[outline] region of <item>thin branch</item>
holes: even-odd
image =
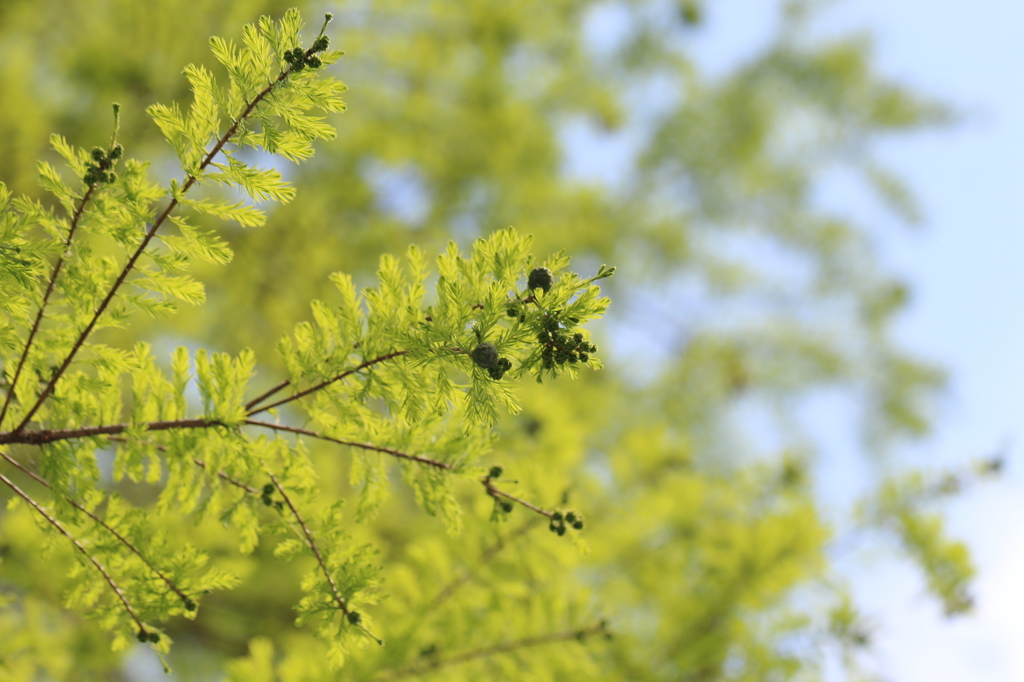
[[[74,536],[69,533],[57,519],[52,516],[30,496],[19,488],[15,483],[0,473],[0,480],[30,505],[73,544],[94,566],[100,573],[121,602],[127,612],[138,628],[139,634],[146,634],[147,630],[138,617],[122,591],[107,571]]]
[[[37,445],[64,440],[97,436],[122,434],[132,426],[128,424],[114,424],[62,430],[42,430],[25,432],[14,431],[0,434],[0,444],[28,444]],[[179,420],[151,422],[145,425],[146,430],[155,431],[194,428],[207,428],[225,425],[222,421],[200,418]]]
[[[333,577],[328,570],[313,536],[310,530],[287,493],[274,474],[270,472],[269,477],[289,508],[296,521],[302,529],[306,539],[330,587],[333,596],[340,609],[346,616],[349,612],[346,601],[340,594]]]
[[[293,401],[320,390],[331,384],[365,368],[384,361],[407,354],[409,350],[403,350],[392,352],[364,362],[359,365],[336,376],[264,407],[250,407],[246,416],[250,417],[254,415]],[[289,380],[273,388],[269,395],[277,392],[290,384]],[[265,398],[261,396],[256,402]]]
[[[312,533],[283,487],[273,473],[268,472],[270,480],[281,495],[304,534],[308,544],[316,559],[328,583],[334,599],[343,615],[379,643],[383,645],[382,641],[356,622],[349,618],[350,612],[347,602],[341,595],[333,577],[328,569]]]
[[[285,388],[290,385],[290,380],[284,380],[264,393],[250,401],[245,405],[245,409],[248,411],[253,409],[256,405],[274,395]]]
[[[455,469],[452,465],[434,459],[368,443],[338,439],[310,430],[247,418],[244,423],[253,426],[303,435],[347,446],[388,454],[395,457],[449,471]],[[44,430],[20,433],[14,432],[0,434],[0,443],[42,444],[62,440],[104,435],[117,435],[123,433],[130,427],[126,423],[64,430]],[[191,428],[206,428],[224,426],[222,421],[204,419],[180,420],[152,422],[145,425],[147,430],[154,431]],[[487,476],[480,481],[489,495],[495,499],[504,498],[551,519],[553,513],[496,487],[493,483],[491,477]],[[301,394],[296,394],[285,401],[297,398],[318,388],[314,387]],[[390,356],[382,356],[373,362],[378,362]],[[357,368],[337,377],[344,376],[358,370]]]
[[[257,426],[274,430],[289,432],[343,445],[388,454],[398,458],[416,462],[444,470],[453,470],[452,465],[430,458],[411,454],[387,447],[378,446],[368,443],[338,439],[306,429],[250,419],[243,422],[248,425]]]
[[[117,435],[127,430],[128,425],[120,424],[96,427],[85,427],[70,430],[36,431],[19,434],[8,433],[0,434],[0,443],[41,444],[63,440],[101,435],[111,435],[110,441],[127,442],[127,439]],[[199,428],[221,426],[221,422],[211,420],[196,419],[149,423],[146,430],[167,430],[179,428]],[[231,477],[223,471],[217,471],[216,475],[235,486],[254,494],[260,491]],[[162,451],[167,451],[167,446],[147,442],[146,444]],[[193,457],[193,463],[202,468],[206,468],[206,463]]]
[[[2,408],[0,412],[0,424],[1,426],[15,393],[16,386],[43,318],[45,310],[55,286],[64,262],[64,256],[67,252],[79,223],[85,207],[96,188],[96,185],[90,185],[80,201],[71,221],[68,235],[65,241],[65,250],[58,258],[51,273],[42,301],[38,310],[21,355],[18,361],[17,366]]]
[[[528,509],[546,517],[551,518],[554,512],[543,509],[531,503],[495,487],[491,482],[491,477],[488,476],[480,480],[489,495],[494,498],[503,497]]]
[[[115,436],[123,433],[131,427],[125,423],[63,430],[47,430],[0,433],[0,444],[29,444],[38,445],[63,440],[106,435]],[[434,459],[368,443],[338,439],[310,430],[247,418],[244,423],[253,426],[303,435],[347,446],[384,453],[402,459],[449,471],[455,469],[452,465]],[[180,420],[151,422],[144,426],[150,431],[225,426],[222,421],[200,418]],[[496,487],[489,476],[480,480],[488,495],[496,499],[504,498],[550,519],[555,512],[546,510]],[[249,487],[232,480],[222,472],[218,472],[219,476],[245,489]],[[314,387],[280,402],[298,398],[318,388]],[[370,362],[378,362],[396,355],[392,354]],[[356,368],[337,378],[345,376],[360,369]]]
[[[259,494],[261,491],[233,478],[229,475],[222,471],[217,471],[216,475],[231,484],[242,489],[251,494]],[[193,458],[194,464],[204,469],[207,467],[206,463],[201,460]]]
[[[168,205],[146,232],[141,243],[130,257],[83,331],[78,336],[71,349],[31,408],[14,431],[19,433],[27,425],[38,410],[52,393],[57,383],[67,369],[124,282],[156,233],[179,203],[178,196],[172,196]],[[293,66],[280,73],[276,80],[268,84],[246,107],[208,153],[194,174],[190,174],[179,190],[179,196],[184,196],[197,181],[196,175],[206,169],[228,141],[235,135],[239,126],[271,91],[291,74]]]
[[[109,532],[128,549],[132,552],[174,592],[186,606],[194,603],[176,584],[146,558],[137,547],[93,512],[83,506],[70,496],[64,495],[65,499],[74,507],[88,516],[95,522],[100,525]],[[21,464],[5,453],[0,452],[1,457],[45,487],[52,489],[51,484]]]
[[[594,634],[608,633],[606,621],[602,620],[587,627],[520,639],[464,652],[446,658],[435,656],[422,663],[392,672],[385,672],[376,678],[379,682],[389,682],[418,675],[439,669],[464,663],[469,661],[512,652],[522,649],[576,639],[581,642]]]
[[[14,432],[0,433],[0,444],[29,444],[38,445],[63,440],[100,436],[115,436],[123,433],[131,427],[126,424],[115,424],[62,430],[43,430],[18,433]],[[257,420],[247,419],[244,423],[248,425],[299,434],[347,446],[385,453],[398,458],[416,462],[441,469],[452,470],[453,466],[438,460],[368,443],[338,439],[306,429]],[[196,428],[209,428],[225,425],[220,420],[196,419],[151,422],[145,425],[146,430],[151,431]]]

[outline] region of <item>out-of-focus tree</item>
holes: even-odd
[[[103,332],[113,346],[147,338],[159,348],[185,342],[227,351],[256,350],[266,387],[281,378],[273,348],[287,331],[310,316],[307,301],[336,297],[328,274],[343,270],[367,285],[381,255],[417,244],[430,254],[452,239],[463,245],[510,224],[532,235],[539,254],[564,249],[583,267],[614,262],[621,273],[605,287],[613,302],[598,341],[612,350],[603,371],[539,387],[521,386],[523,414],[501,421],[493,458],[525,495],[547,506],[582,509],[588,523],[577,548],[519,511],[493,523],[491,499],[460,490],[465,519],[459,536],[448,536],[400,484],[376,514],[359,520],[349,504],[351,541],[377,547],[387,598],[372,611],[385,646],[353,651],[339,679],[325,661],[325,643],[292,624],[304,565],[275,563],[269,538],[244,557],[234,552],[239,538],[215,524],[160,516],[169,537],[186,537],[243,580],[235,590],[208,596],[197,619],[168,623],[177,644],[170,660],[184,680],[213,677],[225,667],[234,680],[423,679],[763,680],[815,679],[825,659],[840,653],[855,677],[872,637],[834,562],[838,528],[878,527],[895,533],[951,615],[969,608],[970,560],[924,508],[974,475],[927,472],[879,484],[857,511],[833,509],[815,494],[815,466],[829,451],[801,428],[802,409],[824,391],[841,393],[856,412],[865,455],[881,461],[899,439],[927,434],[929,402],[943,374],[895,345],[889,327],[908,297],[906,286],[880,266],[869,231],[815,201],[822,176],[837,169],[853,173],[896,213],[910,220],[918,214],[908,192],[872,155],[875,140],[948,120],[946,109],[878,75],[864,37],[812,41],[812,4],[786,3],[775,39],[761,52],[723,76],[707,78],[688,52],[693,35],[714,31],[715,6],[694,0],[379,2],[335,6],[335,44],[347,53],[331,70],[349,86],[346,112],[329,120],[339,131],[307,164],[277,166],[299,190],[297,199],[272,211],[264,228],[224,232],[236,257],[230,265],[200,268],[209,301],[174,318]],[[0,4],[0,175],[16,192],[39,194],[36,167],[54,130],[83,146],[109,135],[108,101],[122,103],[122,138],[139,158],[166,158],[168,178],[173,165],[144,107],[188,95],[180,65],[212,62],[204,48],[209,35],[235,36],[241,23],[295,4],[246,0],[228,3],[14,0]],[[120,660],[98,647],[94,625],[61,608],[67,546],[41,553],[29,509],[4,514],[0,669],[23,678],[83,679],[116,672]],[[363,454],[309,442],[322,489],[345,499],[361,496],[349,470],[367,465]],[[622,148],[621,167],[583,176],[568,171],[567,130]],[[154,497],[152,488],[122,480],[108,485],[141,505]]]

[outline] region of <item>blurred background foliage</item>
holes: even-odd
[[[606,287],[614,305],[599,331],[608,367],[573,382],[521,386],[525,413],[502,422],[494,459],[539,504],[577,508],[587,516],[586,547],[577,547],[517,512],[506,522],[490,522],[490,501],[467,489],[465,530],[454,538],[418,509],[402,484],[376,518],[352,526],[354,538],[378,547],[389,596],[371,616],[387,645],[354,652],[341,675],[328,673],[321,644],[292,624],[302,566],[276,563],[266,546],[243,558],[225,529],[167,519],[168,531],[188,538],[244,579],[234,592],[210,596],[196,620],[170,624],[176,679],[288,680],[371,679],[502,680],[804,680],[842,671],[842,679],[864,679],[870,672],[871,622],[852,599],[841,563],[858,551],[897,546],[921,569],[949,615],[970,609],[971,561],[963,545],[944,536],[934,503],[998,468],[998,462],[965,471],[901,473],[895,445],[928,432],[930,401],[943,383],[943,372],[893,344],[889,326],[910,295],[905,284],[881,267],[869,231],[822,205],[817,192],[826,173],[850,173],[908,223],[919,215],[909,191],[871,155],[875,140],[951,121],[950,110],[877,74],[865,36],[810,41],[815,3],[781,3],[778,35],[768,48],[726,73],[708,77],[689,54],[693,36],[713,30],[714,3],[691,0],[352,1],[336,5],[267,0],[198,3],[181,0],[6,0],[0,4],[0,175],[12,189],[45,200],[36,183],[36,159],[51,157],[46,138],[56,131],[85,148],[107,139],[110,101],[122,103],[121,139],[131,157],[153,160],[156,174],[168,180],[176,165],[144,107],[187,97],[181,67],[193,61],[218,69],[206,46],[209,35],[238,38],[241,24],[298,4],[307,18],[334,11],[332,41],[348,53],[334,72],[349,85],[348,111],[333,121],[340,134],[301,167],[279,162],[299,195],[255,232],[218,224],[237,255],[229,266],[202,270],[209,303],[167,320],[143,320],[108,341],[122,345],[142,337],[167,349],[182,342],[232,352],[253,347],[262,361],[257,388],[280,379],[273,346],[296,322],[308,318],[310,298],[331,299],[328,274],[341,269],[367,284],[380,255],[417,243],[429,252],[511,225],[534,236],[536,254],[565,249],[583,275],[607,262],[620,268]],[[21,511],[0,516],[0,670],[4,679],[139,679],[139,649],[130,666],[60,601],[67,546],[40,548],[34,523]],[[855,413],[863,455],[873,463],[878,485],[853,509],[822,499],[815,482],[828,465],[829,448],[806,425],[817,398],[838,393]],[[324,489],[346,498],[349,452],[313,447]],[[624,151],[612,168],[596,152],[610,145]],[[122,493],[143,502],[153,491],[137,485]]]

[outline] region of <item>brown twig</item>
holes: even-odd
[[[546,517],[551,518],[555,512],[546,510],[531,503],[495,487],[491,481],[491,477],[488,476],[480,480],[489,495],[494,498],[503,497],[528,509]]]
[[[333,577],[328,570],[311,531],[285,490],[273,473],[269,473],[269,478],[282,497],[297,522],[303,531],[308,544],[316,559],[330,587],[333,596],[340,610],[347,616],[349,612],[346,601],[340,594]]]
[[[54,266],[43,297],[16,368],[0,413],[0,424],[1,426],[15,393],[16,386],[43,318],[45,310],[55,286],[64,262],[64,254],[69,248],[85,207],[96,188],[96,185],[90,185],[80,201],[71,221],[68,236],[65,241],[65,251],[58,258]]]
[[[321,570],[327,581],[334,599],[341,611],[347,619],[352,612],[349,610],[347,600],[341,596],[334,579],[327,567],[317,544],[308,526],[305,522],[289,496],[274,474],[268,472],[269,478],[282,497],[305,536],[307,542],[318,563]],[[354,624],[375,640],[379,644],[383,645],[383,641],[378,638],[355,621]]]
[[[63,440],[107,435],[114,436],[124,433],[131,427],[125,423],[63,430],[47,430],[0,433],[0,444],[31,444],[36,445]],[[253,426],[303,435],[347,446],[384,453],[402,459],[449,471],[454,470],[452,465],[438,460],[368,443],[338,439],[310,430],[247,418],[244,423]],[[194,428],[209,428],[225,425],[220,421],[201,418],[180,420],[151,422],[145,425],[146,430],[153,431]],[[553,513],[496,487],[489,476],[480,480],[488,495],[496,499],[501,497],[551,519]],[[218,475],[239,487],[254,492],[249,486],[233,480],[221,471]],[[296,399],[319,388],[317,386],[279,402]],[[390,354],[370,362],[379,362],[397,354]],[[340,378],[360,369],[355,368],[336,378]],[[325,382],[319,386],[320,389],[329,382]],[[249,414],[258,413],[267,407]]]
[[[57,383],[67,369],[124,282],[154,236],[180,202],[177,196],[172,196],[168,205],[147,230],[141,243],[130,257],[83,331],[78,336],[71,349],[21,422],[13,431],[19,432],[27,425],[38,410],[52,393]],[[206,169],[228,141],[235,135],[239,126],[271,91],[291,74],[293,66],[280,73],[276,80],[268,84],[246,107],[208,153],[196,171],[197,175]],[[197,181],[196,174],[189,174],[179,190],[180,197],[186,194]]]
[[[27,444],[38,445],[57,441],[98,436],[119,436],[131,427],[127,424],[114,424],[63,430],[43,430],[18,433],[14,432],[0,433],[0,444]],[[395,457],[446,470],[455,468],[450,464],[426,457],[407,453],[399,450],[363,442],[338,439],[306,429],[252,419],[248,419],[243,423],[253,426],[303,435],[347,446],[384,453]],[[224,422],[200,418],[180,420],[151,422],[145,425],[146,431],[154,431],[195,428],[207,428],[224,426]],[[242,487],[249,487],[232,480],[231,482]],[[223,472],[217,474],[229,481]],[[123,442],[124,439],[112,438]]]
[[[217,471],[216,475],[231,484],[242,489],[251,494],[259,494],[261,491],[233,478],[229,475],[222,471]],[[193,458],[194,464],[205,470],[207,466],[206,463],[201,460]]]
[[[132,426],[127,424],[107,425],[60,430],[42,430],[25,432],[14,431],[0,434],[0,444],[27,444],[38,445],[63,440],[109,435],[118,435],[128,430]],[[145,425],[146,430],[153,431],[194,428],[206,428],[224,426],[222,421],[200,418],[180,420],[151,422]]]
[[[101,574],[138,628],[140,635],[144,635],[148,632],[138,617],[122,591],[107,571],[74,536],[69,533],[58,520],[51,515],[30,496],[19,488],[15,483],[0,473],[0,480],[31,506],[62,534],[88,559]]]
[[[74,507],[88,516],[95,522],[100,525],[120,541],[125,547],[138,556],[140,560],[164,582],[170,590],[174,592],[186,606],[194,603],[178,586],[148,560],[137,547],[97,515],[83,506],[70,496],[64,495],[65,499]],[[45,487],[52,489],[51,484],[5,453],[0,452],[1,457]]]
[[[444,470],[453,470],[453,466],[444,462],[426,457],[411,454],[394,449],[362,442],[338,439],[306,429],[256,420],[247,419],[244,424],[293,433],[343,445],[388,454],[398,458],[416,462]]]
[[[245,409],[249,411],[261,402],[274,395],[285,388],[290,385],[290,380],[286,379],[262,394],[245,404]]]
[[[407,354],[409,350],[403,350],[392,352],[364,362],[359,365],[336,376],[264,407],[249,407],[254,403],[263,400],[265,396],[261,396],[255,401],[251,401],[247,408],[249,417],[254,415],[293,401],[320,390],[331,384],[365,368],[384,361]],[[272,395],[290,384],[290,381],[284,381],[266,395]]]
[[[606,621],[602,620],[587,627],[531,637],[463,652],[446,658],[434,657],[422,663],[392,672],[385,672],[377,677],[378,682],[387,682],[414,676],[442,668],[460,664],[473,660],[511,652],[521,649],[575,639],[581,641],[592,635],[608,632]]]

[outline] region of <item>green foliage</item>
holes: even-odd
[[[951,615],[966,613],[974,603],[969,589],[975,570],[965,543],[951,540],[946,536],[942,517],[933,511],[926,510],[938,501],[960,493],[962,489],[982,477],[997,473],[1002,464],[1000,458],[977,464],[973,471],[957,472],[912,472],[886,480],[875,494],[861,503],[860,514],[866,523],[894,533],[905,551],[920,565],[926,577],[928,588],[942,601],[945,613]]]
[[[879,77],[866,40],[807,41],[806,7],[790,2],[777,40],[721,78],[705,78],[684,41],[714,24],[712,3],[527,1],[497,8],[490,0],[411,5],[391,0],[345,7],[330,41],[324,32],[301,39],[299,15],[273,0],[212,3],[201,12],[183,0],[0,4],[0,472],[41,507],[6,489],[13,507],[2,515],[0,678],[91,679],[118,675],[115,643],[163,654],[182,679],[812,680],[835,650],[851,672],[869,654],[871,614],[860,614],[835,547],[847,546],[825,518],[889,530],[953,614],[968,604],[971,567],[914,487],[901,481],[870,493],[860,516],[832,508],[814,494],[815,460],[829,455],[799,427],[801,405],[823,388],[844,393],[863,415],[864,441],[879,461],[898,437],[923,435],[940,372],[897,347],[889,337],[908,290],[880,268],[870,240],[857,224],[829,213],[814,198],[824,168],[852,170],[895,211],[914,218],[914,206],[900,182],[871,156],[872,140],[949,117],[943,109]],[[599,141],[630,138],[637,149],[612,188],[566,172],[566,125]],[[605,47],[588,40],[590,25],[602,11],[627,28]],[[626,276],[600,283],[618,304],[608,310],[596,283],[612,272],[602,261],[625,265]],[[639,115],[648,88],[666,95],[654,116]],[[99,101],[124,103],[113,134]],[[98,563],[131,604],[139,627],[98,568]],[[753,431],[743,419],[750,410],[769,416]]]
[[[293,9],[277,24],[265,17],[243,30],[245,48],[214,38],[214,53],[229,71],[229,85],[221,88],[203,67],[186,67],[194,101],[186,113],[177,106],[152,105],[148,111],[179,158],[185,177],[160,193],[146,178],[146,165],[128,158],[120,175],[111,170],[124,153],[116,138],[119,107],[110,149],[77,150],[56,136],[52,144],[80,179],[78,190],[48,164],[40,163],[40,183],[63,207],[65,218],[26,200],[3,195],[10,253],[4,275],[21,306],[8,305],[2,321],[25,345],[7,352],[2,443],[40,446],[38,475],[7,454],[4,458],[52,492],[43,506],[4,479],[46,522],[51,541],[69,539],[85,560],[71,562],[63,605],[87,613],[112,634],[115,652],[135,639],[167,654],[172,640],[154,625],[176,616],[195,619],[204,594],[237,586],[238,577],[208,564],[210,556],[189,543],[174,543],[160,526],[166,516],[217,520],[236,531],[243,554],[255,550],[262,536],[279,537],[275,557],[311,556],[316,560],[302,579],[296,625],[309,624],[328,644],[330,667],[342,667],[352,637],[373,636],[367,609],[380,602],[380,569],[371,546],[352,541],[340,504],[324,496],[303,438],[291,441],[288,431],[369,451],[352,464],[352,483],[361,487],[359,518],[374,514],[390,487],[384,456],[399,460],[421,506],[458,532],[461,512],[452,492],[452,477],[476,478],[475,463],[491,449],[489,433],[501,410],[519,411],[512,389],[479,369],[513,368],[498,352],[518,359],[518,375],[539,371],[535,337],[542,320],[577,325],[600,317],[607,305],[591,281],[567,272],[546,296],[524,300],[517,288],[532,264],[528,239],[509,229],[477,241],[469,258],[453,244],[438,260],[437,288],[426,308],[429,268],[422,251],[411,247],[404,265],[390,255],[381,257],[378,286],[357,294],[348,276],[334,276],[343,303],[335,306],[313,301],[313,323],[301,323],[279,346],[288,379],[247,403],[256,355],[174,351],[169,374],[159,367],[150,347],[140,342],[131,353],[95,343],[93,331],[127,324],[133,308],[160,315],[171,310],[173,300],[202,304],[203,286],[186,273],[191,261],[226,262],[231,253],[214,233],[203,233],[172,212],[178,207],[250,227],[263,224],[263,214],[248,204],[185,198],[193,187],[216,183],[239,189],[257,201],[289,201],[295,193],[276,170],[261,169],[238,157],[241,144],[296,160],[311,156],[313,140],[334,137],[333,129],[306,113],[311,107],[338,112],[343,86],[314,72],[338,59],[322,32],[308,51],[297,47],[301,20]],[[95,453],[113,448],[112,477],[158,487],[154,515],[105,489]],[[315,431],[251,419],[258,413],[302,399]],[[125,256],[92,256],[104,238],[124,250]],[[503,314],[513,299],[531,310],[511,321]],[[258,500],[247,482],[271,477]],[[190,418],[188,391],[198,391],[200,409]],[[121,388],[126,379],[132,388],[122,414]],[[51,274],[42,256],[59,253]],[[290,393],[272,404],[262,404],[286,387]],[[179,234],[156,237],[169,222]],[[557,255],[551,265],[563,269],[569,259]],[[495,356],[484,363],[478,350],[485,347]],[[35,316],[27,314],[28,302],[40,301]],[[503,494],[484,479],[487,495]]]

